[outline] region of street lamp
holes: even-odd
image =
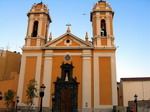
[[[18,106],[19,100],[19,96],[17,96],[16,99],[16,112],[18,111]]]
[[[117,107],[115,106],[113,106],[113,112],[117,112]]]
[[[54,112],[54,106],[55,98],[55,94],[53,92],[52,97],[52,112]]]
[[[42,102],[44,95],[44,89],[46,88],[43,83],[41,87],[40,85],[40,90],[41,88],[40,93],[41,101],[40,108],[40,112],[42,112]]]
[[[136,112],[138,112],[137,103],[137,97],[139,97],[135,94],[134,96],[135,100],[134,101],[136,108]]]
[[[2,100],[2,92],[0,90],[0,100]]]

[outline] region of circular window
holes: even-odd
[[[68,55],[66,55],[65,58],[66,61],[68,61],[72,58]]]
[[[70,40],[66,40],[66,43],[70,43]]]

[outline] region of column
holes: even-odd
[[[92,89],[90,88],[92,87],[91,82],[91,50],[83,50],[83,56],[82,54],[83,59],[82,57],[83,64],[82,67],[83,65],[82,76],[82,107],[83,109],[88,108],[90,109],[91,107],[91,101],[92,103],[91,94],[92,90],[91,92]]]
[[[50,91],[51,87],[51,83],[52,71],[52,59],[53,61],[52,52],[54,51],[50,50],[48,50],[45,52],[44,67],[44,71],[43,80],[43,84],[46,86],[45,91],[45,96],[43,98],[43,107],[50,107],[50,103],[51,95]]]

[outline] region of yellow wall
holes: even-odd
[[[6,62],[6,58],[4,56],[0,56],[0,69],[1,67],[0,72],[0,80],[3,80],[4,75],[5,71]]]
[[[23,94],[22,102],[26,102],[27,101],[26,92],[27,89],[27,85],[31,79],[35,79],[36,68],[37,58],[38,57],[27,57],[26,60],[25,73],[24,81]]]
[[[112,105],[112,94],[111,79],[111,58],[109,57],[100,57],[99,60],[99,75],[100,85],[99,83],[100,87],[100,99],[99,99],[100,101],[100,105]]]
[[[77,76],[75,77],[77,77],[77,81],[80,82],[78,90],[78,107],[81,108],[82,106],[82,57],[80,56],[71,56],[71,60],[72,58],[71,62],[72,62],[74,67],[73,72],[73,77]],[[53,57],[53,61],[52,76],[52,81],[51,86],[52,84],[51,93],[55,92],[54,91],[54,86],[53,82],[55,82],[58,75],[60,78],[61,74],[61,70],[60,65],[61,67],[63,60],[64,62],[64,56],[55,56]],[[52,100],[53,99],[49,100],[52,101]],[[50,102],[51,104],[53,103],[51,102]]]
[[[11,90],[15,91],[16,94],[17,94],[18,83],[19,75],[15,72],[13,73],[12,74],[12,78],[8,80],[6,80],[0,81],[0,90],[4,96],[4,93],[10,89]],[[6,108],[6,106],[4,104],[4,100],[3,100],[1,101],[0,102],[0,108]],[[14,100],[15,102],[15,97]],[[15,96],[16,96],[16,95],[15,95]]]

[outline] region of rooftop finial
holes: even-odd
[[[88,32],[86,32],[85,40],[88,41]]]
[[[49,41],[53,40],[52,39],[52,32],[50,32]]]
[[[71,24],[68,23],[66,26],[68,26],[67,32],[70,33],[71,32],[70,29]]]

